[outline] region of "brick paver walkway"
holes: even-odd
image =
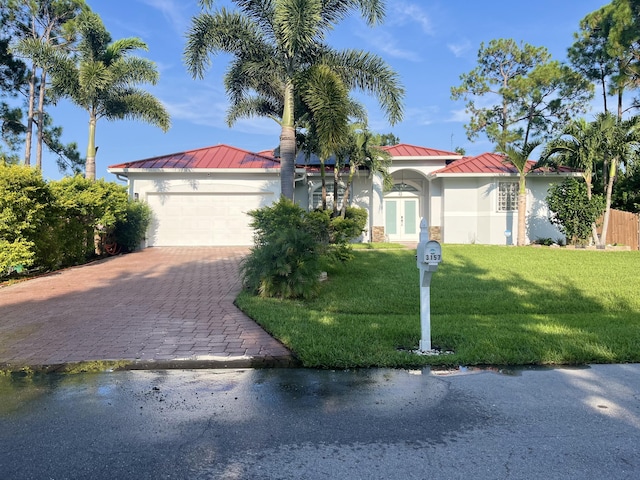
[[[290,352],[234,306],[233,301],[240,289],[238,265],[248,249],[236,247],[201,247],[159,248],[155,247],[65,270],[17,284],[0,288],[0,364],[41,366],[98,360],[130,360],[143,367],[158,364],[165,366],[195,365],[210,366],[248,366],[266,364],[284,364],[291,360]]]

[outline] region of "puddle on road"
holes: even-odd
[[[431,367],[430,373],[437,376],[475,374],[479,373],[490,372],[506,376],[521,376],[524,371],[549,371],[559,369],[568,369],[575,370],[590,369],[588,365],[573,366],[565,365],[556,365],[552,366],[540,365],[526,365],[522,366],[470,366],[448,367]]]

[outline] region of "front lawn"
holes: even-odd
[[[420,340],[419,288],[414,249],[355,251],[355,259],[340,270],[331,272],[318,297],[310,301],[286,301],[259,298],[243,293],[236,299],[239,307],[290,348],[307,367],[332,368],[365,367],[403,367],[427,365],[506,365],[611,363],[640,362],[640,252],[612,252],[523,247],[443,245],[443,262],[431,281],[431,313],[432,345],[453,354],[430,357],[413,354]]]

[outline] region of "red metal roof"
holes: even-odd
[[[454,161],[445,167],[434,172],[435,175],[447,174],[517,174],[518,170],[506,160],[507,156],[495,153],[484,153],[474,157],[465,157],[459,160]],[[566,167],[561,167],[554,169],[547,167],[537,168],[535,172],[546,173],[554,172],[557,173],[566,173],[579,172],[577,170]],[[529,171],[537,162],[528,159],[526,171]]]
[[[223,144],[136,161],[123,163],[109,166],[109,168],[164,169],[234,169],[247,168],[258,169],[279,168],[281,164],[272,157],[254,153],[241,149]]]
[[[453,156],[458,157],[461,155],[455,152],[451,152],[406,144],[399,144],[391,146],[383,146],[382,148],[388,152],[392,157],[425,157],[444,156],[449,157]]]

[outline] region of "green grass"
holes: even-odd
[[[455,354],[428,357],[412,354],[420,339],[419,290],[415,251],[410,249],[355,251],[355,259],[340,270],[331,272],[318,297],[309,301],[286,301],[259,298],[243,293],[237,298],[237,305],[291,349],[306,367],[337,368],[380,366],[389,367],[412,367],[425,365],[500,365],[613,363],[640,362],[640,252],[608,252],[525,247],[467,246],[443,245],[443,261],[431,281],[431,313],[432,345],[443,350],[452,350]]]

